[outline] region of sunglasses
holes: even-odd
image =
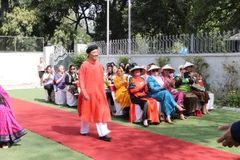
[[[158,69],[154,69],[154,70],[151,71],[153,72],[158,72],[159,70]]]

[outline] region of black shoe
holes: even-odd
[[[100,140],[107,141],[111,141],[112,137],[109,137],[106,135],[102,137],[99,137]]]
[[[82,133],[84,134],[81,133],[82,136],[88,136],[90,134],[86,133]]]

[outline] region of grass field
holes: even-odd
[[[240,155],[240,151],[239,148],[226,148],[217,143],[216,144],[216,139],[224,132],[218,130],[217,126],[238,120],[240,116],[240,112],[229,111],[220,109],[215,109],[210,112],[210,115],[204,115],[200,118],[192,116],[190,116],[188,120],[184,121],[178,119],[174,119],[175,125],[170,125],[166,123],[162,123],[159,125],[152,125],[148,128],[144,128],[140,125],[127,123],[127,121],[117,117],[113,117],[113,122],[127,126],[137,128],[151,132],[177,138],[183,140],[221,150],[239,155]],[[53,159],[66,160],[84,159],[88,159],[90,158],[80,153],[74,151],[62,145],[33,133],[28,130],[28,135],[23,137],[21,144],[20,142],[21,147],[19,146],[14,146],[9,149],[5,150],[0,150],[0,157],[5,157],[4,159],[10,160],[15,159],[19,160],[34,159],[46,159],[44,160]],[[72,112],[77,113],[76,108],[70,108],[66,106],[60,106],[45,102],[43,98],[44,96],[44,89],[25,89],[23,90],[12,90],[8,91],[11,97],[17,98],[31,102],[40,104],[47,107],[51,107],[63,110],[68,112]]]

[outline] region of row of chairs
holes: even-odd
[[[66,104],[71,107],[76,106],[77,106],[77,98],[70,93],[71,92],[66,91],[66,89],[57,89],[55,85],[54,86],[54,90],[52,93],[52,100],[54,100],[57,105],[64,105]],[[142,110],[139,105],[135,104],[133,109],[135,110],[135,119],[133,116],[133,122],[140,122],[141,120],[143,111]],[[122,114],[122,110],[121,105],[114,100],[114,104],[115,110],[116,111],[114,115],[119,116],[123,115]],[[213,93],[209,93],[210,99],[208,102],[207,107],[208,110],[210,110],[214,109],[213,104],[214,106],[214,95]],[[157,102],[158,110],[159,115],[163,110],[161,103]],[[113,100],[115,96],[115,92],[114,87],[110,87],[112,98],[113,96]],[[45,101],[48,101],[48,94],[46,89],[45,92]],[[80,92],[80,88],[78,88],[79,90],[79,94]]]
[[[135,119],[133,116],[133,122],[140,122],[141,120],[143,111],[142,110],[139,105],[135,104],[133,109],[135,110],[135,117],[136,115]],[[207,105],[207,109],[210,110],[214,109],[213,104],[214,106],[214,94],[209,92],[209,94],[210,100],[209,100]],[[115,111],[116,111],[114,115],[119,116],[123,115],[122,114],[122,112],[121,105],[114,100],[114,101]],[[163,109],[161,103],[157,102],[159,116],[160,115],[162,111],[163,113]],[[110,86],[111,93],[113,98],[114,99],[115,95],[115,88],[112,84],[112,86]],[[201,109],[201,105],[199,102],[199,106]]]
[[[66,104],[71,107],[76,106],[77,106],[77,98],[68,91],[67,92],[66,88],[62,89],[58,89],[57,90],[56,85],[54,85],[54,89],[51,96],[51,99],[55,101],[55,104],[60,105],[64,105]],[[48,93],[46,89],[45,92],[45,101],[48,101]],[[80,90],[79,91],[80,93]]]

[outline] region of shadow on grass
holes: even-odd
[[[20,147],[21,145],[22,144],[14,143],[13,144],[9,146],[9,148],[14,147]]]
[[[50,102],[46,102],[45,99],[34,98],[36,99],[33,100],[41,103],[48,103]]]
[[[55,108],[59,106],[62,108],[68,108],[77,109],[77,106],[68,106],[67,104],[63,105],[54,104],[56,103],[54,101],[50,102],[45,101],[45,99],[34,98],[34,101],[39,103],[42,104],[49,106],[50,105],[54,106]]]

